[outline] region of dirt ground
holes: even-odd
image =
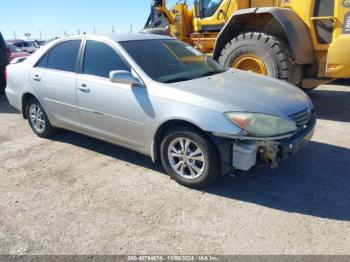
[[[48,141],[35,136],[21,116],[10,107],[4,97],[0,97],[0,254],[304,254],[350,254],[350,86],[328,85],[309,93],[316,106],[319,120],[313,141],[301,152],[282,164],[279,170],[264,168],[256,169],[245,174],[240,174],[235,178],[225,177],[207,191],[198,191],[185,188],[170,180],[158,166],[154,166],[149,158],[125,149],[70,132],[62,132]]]

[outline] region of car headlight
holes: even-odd
[[[262,136],[260,137],[274,136],[291,133],[297,130],[296,124],[291,120],[282,118],[277,116],[259,113],[232,112],[229,112],[224,114],[228,119],[241,128],[246,131],[249,135],[254,136]]]

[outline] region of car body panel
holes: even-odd
[[[30,72],[30,80],[35,94],[40,93],[40,97],[42,98],[45,108],[50,116],[50,118],[52,125],[56,125],[62,127],[69,125],[73,127],[79,127],[81,123],[78,106],[77,107],[76,86],[77,77],[75,73],[65,72],[54,70],[33,68]],[[40,80],[40,82],[35,81],[36,75]]]
[[[262,77],[256,74],[249,73],[245,71],[229,70],[228,72],[203,78],[171,84],[170,86],[177,88],[182,91],[190,93],[198,98],[207,100],[207,106],[217,110],[225,112],[230,111],[237,111],[258,112],[267,114],[288,116],[290,114],[305,108],[305,104],[311,103],[307,95],[302,91],[296,87],[268,77]],[[193,102],[195,103],[200,99],[194,99]]]
[[[287,118],[288,114],[296,112],[303,107],[312,107],[312,103],[302,91],[291,85],[274,79],[238,71],[230,71],[216,75],[193,80],[169,84],[160,83],[152,80],[117,42],[124,41],[135,41],[151,39],[172,39],[168,37],[138,34],[136,35],[128,34],[115,36],[88,36],[70,37],[54,41],[41,48],[21,63],[8,66],[9,76],[9,82],[6,92],[11,104],[18,109],[22,109],[22,96],[26,93],[31,93],[41,102],[48,115],[52,125],[72,130],[132,149],[145,154],[152,156],[154,140],[158,129],[166,122],[176,120],[186,121],[209,133],[219,133],[239,136],[243,130],[226,118],[224,113],[230,111],[246,111],[277,115],[283,118]],[[126,85],[113,83],[106,79],[79,74],[69,73],[45,69],[45,76],[42,70],[34,67],[43,54],[60,42],[74,39],[93,40],[106,42],[115,47],[121,53],[132,68],[132,73],[143,82],[144,86],[131,87]],[[90,93],[79,92],[79,88],[83,83],[90,89]],[[37,74],[41,77],[41,83],[32,80]]]
[[[131,88],[130,85],[113,83],[108,79],[84,75],[78,75],[78,79],[77,84],[78,88],[77,95],[77,100],[80,112],[82,127],[90,130],[90,132],[103,134],[111,139],[132,145],[133,146],[145,149],[145,132],[147,120],[147,112],[149,108],[147,89],[144,87],[137,87]],[[82,85],[88,88],[89,92],[83,92],[78,89]]]

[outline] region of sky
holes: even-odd
[[[31,33],[31,39],[40,39],[40,30],[43,39],[49,39],[56,36],[62,36],[65,30],[70,35],[80,32],[93,33],[94,29],[98,33],[112,33],[112,25],[115,31],[122,33],[129,32],[132,24],[133,26],[133,31],[136,32],[142,29],[150,13],[150,0],[63,0],[59,1],[55,0],[12,0],[8,1],[1,1],[0,29],[5,39],[13,39],[15,34],[17,39],[26,39],[24,33]],[[176,0],[168,0],[167,3],[169,7],[176,2]]]

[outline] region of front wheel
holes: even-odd
[[[164,137],[161,144],[161,161],[166,172],[176,181],[180,184],[186,186],[193,188],[200,188],[205,187],[213,183],[221,174],[219,153],[215,147],[208,138],[195,129],[188,127],[183,127],[170,130]]]

